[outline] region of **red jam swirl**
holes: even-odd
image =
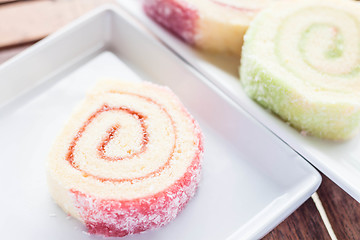
[[[126,156],[112,157],[106,155],[106,147],[114,137],[116,133],[120,127],[119,123],[115,125],[109,129],[106,136],[99,145],[98,148],[98,153],[100,157],[101,158],[105,160],[112,161],[116,161],[126,159],[130,159],[146,151],[149,139],[146,124],[145,126],[145,121],[146,117],[134,111],[130,112],[131,110],[121,108],[115,109],[115,108],[112,110],[124,110],[129,113],[131,114],[139,120],[141,125],[142,133],[142,138],[141,147],[139,151],[133,152]]]
[[[176,129],[174,121],[166,109],[160,104],[148,97],[142,96],[134,93],[130,93],[110,91],[110,93],[119,94],[125,94],[137,97],[156,105],[163,111],[170,120],[174,135],[174,142],[172,149],[166,162],[154,171],[140,177],[128,178],[107,178],[98,176],[81,169],[74,159],[74,154],[78,141],[82,137],[88,126],[90,124],[103,113],[111,111],[121,111],[130,114],[140,122],[142,133],[141,149],[126,156],[112,157],[106,155],[106,147],[113,138],[120,127],[119,123],[114,125],[108,130],[106,135],[97,147],[99,157],[104,160],[111,161],[117,161],[125,159],[130,159],[143,153],[147,150],[147,145],[149,141],[149,135],[147,131],[147,127],[145,121],[147,117],[140,113],[125,107],[111,107],[105,104],[91,115],[78,131],[70,145],[65,159],[67,160],[72,167],[81,172],[85,177],[92,177],[103,182],[107,181],[112,182],[128,182],[132,183],[135,181],[140,181],[144,179],[152,177],[158,174],[170,165],[170,161],[173,157],[177,140]]]

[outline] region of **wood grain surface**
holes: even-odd
[[[324,175],[322,175],[323,182],[317,192],[326,212],[335,234],[338,239],[360,239],[360,204],[349,195],[336,185],[328,178]]]
[[[8,47],[0,48],[0,64],[11,58],[27,48],[33,44],[34,42],[30,43],[28,43],[17,45],[18,46]]]
[[[290,240],[301,239],[308,239],[325,240],[330,239],[330,237],[318,211],[312,199],[310,198],[296,211],[291,215],[276,228],[263,238],[265,240],[292,239]]]
[[[9,4],[22,1],[32,1],[30,0],[0,0],[0,4],[6,5],[4,4]]]

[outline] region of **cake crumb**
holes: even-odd
[[[308,136],[308,132],[304,130],[303,130],[299,133],[303,136]]]

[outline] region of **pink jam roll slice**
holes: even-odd
[[[55,142],[49,155],[47,172],[50,192],[53,198],[64,211],[84,223],[90,233],[119,237],[160,227],[173,220],[194,195],[200,178],[201,158],[203,151],[202,134],[198,125],[179,100],[168,88],[149,83],[129,83],[118,81],[101,81],[88,95],[69,120]]]
[[[296,1],[294,0],[144,0],[144,10],[147,15],[162,26],[166,28],[189,44],[208,51],[215,52],[222,52],[240,55],[244,35],[252,19],[263,9],[271,5],[275,2],[284,1]]]

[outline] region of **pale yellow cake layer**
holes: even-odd
[[[263,9],[278,1],[274,0],[188,0],[190,6],[193,6],[194,9],[198,9],[199,19],[197,26],[197,29],[195,37],[195,42],[197,46],[203,49],[218,52],[225,52],[240,55],[241,49],[243,42],[243,37],[250,23],[257,13]]]
[[[125,200],[144,197],[162,191],[171,185],[183,175],[198,151],[198,136],[194,124],[175,95],[165,88],[148,83],[129,83],[118,81],[100,81],[88,95],[85,100],[76,110],[55,142],[49,156],[48,166],[50,178],[49,185],[58,191],[62,188],[67,190],[74,189],[101,198]],[[121,106],[141,113],[146,116],[146,122],[149,139],[146,152],[132,158],[118,161],[105,161],[98,158],[97,147],[104,137],[103,133],[107,131],[114,123],[118,123],[120,127],[119,131],[106,147],[106,155],[112,157],[121,156],[141,150],[141,142],[142,130],[137,119],[123,112],[107,112],[94,119],[87,127],[83,135],[78,141],[74,153],[74,161],[79,168],[91,174],[104,178],[137,178],[154,171],[166,163],[174,145],[174,136],[177,135],[177,140],[172,158],[168,167],[155,176],[132,182],[117,182],[101,181],[90,176],[85,175],[70,165],[66,158],[70,146],[76,134],[93,113],[105,104],[111,107]],[[150,98],[161,105],[160,107],[130,93],[138,94]],[[175,124],[176,132],[172,128],[170,120],[161,108],[164,108],[172,118]]]

